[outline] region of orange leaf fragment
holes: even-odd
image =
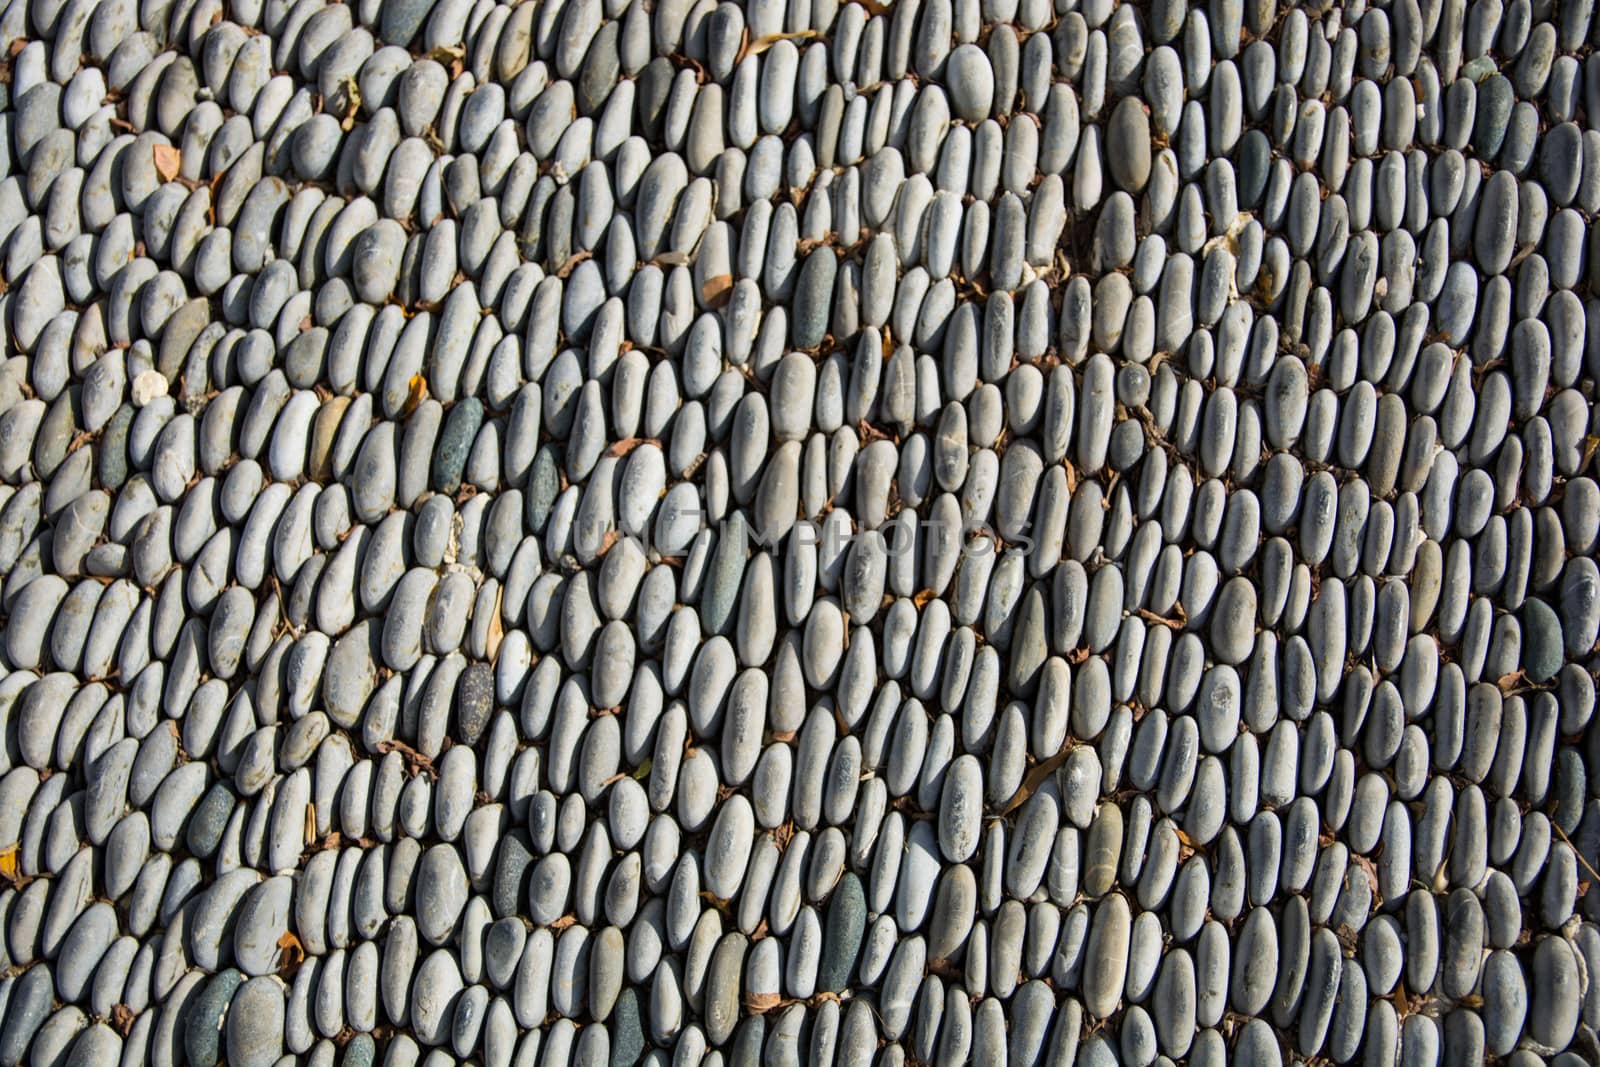
[[[405,417],[415,410],[428,396],[426,380],[422,374],[414,374],[409,382],[407,399],[403,406],[401,416]]]
[[[304,946],[293,932],[285,931],[277,941],[277,945],[281,951],[280,958],[280,971],[291,970],[298,966],[306,957]]]
[[[158,144],[152,147],[153,162],[158,175],[163,181],[172,181],[177,177],[180,171],[182,162],[181,151],[174,146]]]
[[[781,1005],[781,995],[773,992],[749,994],[745,999],[746,1009],[753,1014],[763,1014]]]
[[[572,254],[559,268],[554,275],[558,278],[564,280],[582,263],[592,258],[594,252],[586,250]]]
[[[616,458],[625,457],[642,445],[652,445],[660,448],[662,443],[659,438],[645,437],[629,437],[620,440],[611,445],[607,450],[606,455]]]
[[[734,282],[731,274],[724,273],[707,278],[703,285],[702,292],[702,300],[709,309],[718,309],[725,305],[730,298]]]

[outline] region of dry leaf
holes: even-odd
[[[552,931],[559,931],[564,930],[574,925],[577,921],[575,915],[571,914],[567,914],[560,917],[548,925]]]
[[[1523,683],[1525,675],[1523,671],[1519,670],[1505,675],[1497,679],[1496,686],[1503,694],[1509,694],[1515,690]]]
[[[13,882],[17,881],[19,870],[19,856],[20,844],[14,843],[0,850],[0,878]]]
[[[435,48],[429,56],[448,69],[452,81],[459,77],[465,70],[464,62],[465,50],[460,44]]]
[[[1600,880],[1600,874],[1590,863],[1581,850],[1574,845],[1567,833],[1558,823],[1552,820],[1550,826],[1572,850],[1578,860],[1593,879]],[[1577,895],[1581,897],[1586,893],[1590,884],[1587,880],[1580,884],[1580,889]]]
[[[1057,754],[1034,766],[1027,774],[1021,786],[1002,811],[1002,815],[1008,814],[1018,808],[1029,799],[1032,795],[1066,759],[1074,746],[1066,745]]]
[[[408,385],[408,395],[401,411],[401,418],[405,417],[412,413],[427,397],[428,391],[425,377],[420,374],[414,374]]]
[[[173,181],[178,175],[181,168],[182,159],[180,150],[170,145],[156,144],[153,148],[153,162],[158,175],[163,181]]]
[[[820,37],[819,32],[811,28],[797,32],[769,34],[751,41],[746,51],[746,55],[758,55],[768,50],[780,41],[789,40],[805,40]]]
[[[592,257],[592,251],[585,250],[573,254],[563,263],[555,273],[555,277],[564,280],[582,263]]]
[[[1175,630],[1181,629],[1184,625],[1180,621],[1160,616],[1146,609],[1141,608],[1138,613],[1140,617],[1146,621]]]
[[[361,106],[362,99],[358,82],[353,77],[345,76],[342,84],[346,94],[346,103],[345,114],[341,122],[341,129],[348,131],[353,129]]]
[[[376,745],[378,753],[385,755],[392,751],[398,751],[405,760],[412,774],[425,773],[432,779],[437,779],[437,772],[433,766],[432,760],[405,743],[396,739],[392,739]]]
[[[279,973],[295,970],[306,958],[306,953],[303,945],[295,934],[290,931],[285,931],[276,942],[280,951]]]
[[[777,993],[754,993],[746,996],[745,1001],[745,1008],[752,1014],[763,1014],[781,1005],[781,996]]]
[[[304,843],[309,846],[317,840],[316,812],[314,803],[308,803],[305,810],[304,825]]]
[[[503,615],[502,616],[504,586],[499,586],[497,590],[486,642],[486,649],[489,662],[493,663],[497,662],[497,653],[504,636]]]
[[[888,433],[868,423],[866,419],[862,419],[858,424],[858,434],[864,443],[890,439]]]
[[[660,442],[655,438],[629,437],[618,441],[609,447],[606,454],[611,457],[618,458],[626,456],[641,445],[649,443],[659,446]]]
[[[730,298],[734,282],[731,274],[718,274],[709,278],[704,282],[702,290],[702,301],[710,309],[719,309],[727,303]]]
[[[111,1021],[114,1028],[125,1038],[129,1035],[137,1017],[125,1003],[119,1003],[113,1006],[111,1014]]]

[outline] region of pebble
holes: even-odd
[[[13,4],[0,157],[0,604],[9,622],[0,645],[0,854],[16,867],[0,900],[0,1064],[352,1064],[1036,1063],[1594,1061],[1596,911],[1581,887],[1598,854],[1590,741],[1600,609],[1585,220],[1600,208],[1587,3],[1238,4],[731,2],[128,4]]]

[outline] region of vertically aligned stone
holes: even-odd
[[[1599,1056],[1600,752],[1594,718],[1600,610],[1593,220],[1600,211],[1600,31],[1591,0],[1200,0],[425,0],[265,2],[0,1],[0,1067],[541,1067],[549,1065],[1370,1063],[1581,1066]]]

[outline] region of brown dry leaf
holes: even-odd
[[[0,877],[13,883],[17,880],[19,872],[19,858],[20,844],[14,843],[0,850]]]
[[[745,997],[745,1008],[752,1014],[761,1015],[781,1005],[781,996],[777,993],[754,993]]]
[[[913,604],[919,611],[938,596],[932,588],[924,588],[916,593],[913,598]]]
[[[279,969],[280,973],[292,971],[300,965],[306,958],[306,953],[303,945],[295,934],[290,931],[285,931],[277,941],[277,946],[281,950],[280,955]]]
[[[889,439],[889,435],[882,430],[870,424],[865,418],[858,423],[858,434],[863,442],[872,442]]]
[[[1351,854],[1350,859],[1351,863],[1364,873],[1368,879],[1370,889],[1376,894],[1378,886],[1378,878],[1376,865],[1370,857],[1359,854]]]
[[[548,925],[551,930],[558,931],[564,930],[572,926],[576,923],[576,916],[572,914],[568,914],[560,917]]]
[[[304,843],[309,846],[317,841],[316,811],[314,803],[308,803],[305,810],[304,823]]]
[[[746,55],[758,55],[768,50],[776,44],[785,40],[805,40],[817,38],[821,35],[815,29],[808,29],[796,32],[769,34],[750,42],[746,51]]]
[[[1585,470],[1595,454],[1597,449],[1600,449],[1600,435],[1587,435],[1584,441],[1582,460],[1579,465],[1579,471]]]
[[[19,37],[11,42],[8,52],[10,58],[14,58],[20,54],[26,47],[29,42],[25,39]]]
[[[1552,819],[1550,826],[1572,850],[1578,860],[1593,879],[1600,880],[1600,873],[1593,867],[1580,849],[1576,847],[1564,829]],[[1580,883],[1580,889],[1577,895],[1581,898],[1587,891],[1590,883],[1587,881]]]
[[[181,168],[182,159],[180,150],[174,146],[157,144],[152,149],[154,165],[158,175],[164,181],[173,181],[178,175]]]
[[[464,63],[465,49],[459,45],[437,47],[429,56],[449,70],[452,81],[460,77],[465,69]]]
[[[426,379],[422,374],[414,374],[409,382],[407,398],[402,408],[401,417],[404,418],[410,414],[426,399],[428,394]]]
[[[596,553],[596,557],[600,558],[604,557],[619,539],[619,533],[614,529],[607,531],[603,537]]]
[[[425,773],[432,779],[436,779],[437,775],[432,760],[405,743],[396,739],[392,739],[381,743],[376,746],[379,753],[385,755],[391,751],[398,751],[403,756],[412,774]]]
[[[119,1003],[113,1006],[111,1014],[111,1021],[114,1028],[124,1037],[129,1035],[137,1017],[125,1003]]]
[[[564,280],[582,263],[593,256],[592,251],[585,250],[573,254],[562,264],[556,272],[555,277]]]
[[[1026,802],[1037,789],[1065,760],[1074,746],[1066,744],[1057,754],[1036,765],[1028,772],[1021,787],[1002,810],[1001,815],[1009,814]]]
[[[495,603],[489,626],[486,648],[487,656],[490,663],[495,663],[497,659],[497,653],[504,636],[503,615],[502,616],[504,586],[497,588]]]
[[[732,274],[718,274],[706,279],[702,288],[702,300],[709,309],[716,310],[724,306],[730,298],[734,282]]]
[[[609,447],[606,454],[611,457],[618,458],[626,456],[638,447],[647,443],[659,446],[660,442],[655,438],[635,437],[629,437],[618,441]]]
[[[1496,686],[1503,694],[1510,694],[1524,683],[1525,676],[1523,671],[1520,670],[1504,675],[1497,679]]]

